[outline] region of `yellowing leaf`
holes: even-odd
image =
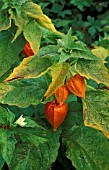
[[[50,18],[43,14],[42,10],[41,10],[40,6],[32,2],[28,2],[23,5],[21,10],[23,11],[29,16],[36,19],[39,23],[39,24],[48,29],[54,32],[61,33],[57,31],[54,26],[53,23],[52,23]]]
[[[91,50],[94,55],[104,60],[108,55],[109,57],[109,50],[106,49],[102,47],[98,46],[96,48]]]
[[[58,47],[55,45],[47,45],[49,46],[45,46],[41,48],[37,54],[38,55],[28,57],[28,58],[23,59],[23,60],[20,64],[20,65],[15,68],[14,69],[12,74],[10,74],[10,75],[4,82],[13,80],[19,78],[37,78],[45,74],[54,63],[55,62],[59,61],[59,57],[60,57],[58,53]]]
[[[109,90],[91,90],[86,93],[86,97],[83,101],[83,107],[84,119],[84,123],[85,125],[102,131],[105,136],[109,139]]]
[[[35,59],[34,56],[30,56],[32,57],[25,58],[22,62],[18,67],[14,68],[12,75],[11,73],[10,75],[4,82],[10,81],[14,79],[21,78],[35,78],[39,77],[39,75],[41,76],[46,73],[47,70],[48,72],[48,68],[52,66],[52,63],[49,57],[45,56],[41,58]]]
[[[47,98],[54,94],[57,89],[62,85],[63,85],[66,77],[69,71],[70,65],[68,63],[64,63],[62,64],[58,64],[54,65],[51,69],[52,81],[47,90],[44,96],[46,98]]]
[[[79,59],[77,63],[75,64],[75,68],[80,74],[88,79],[92,79],[98,83],[98,84],[101,83],[105,85],[109,86],[109,76],[107,68],[104,65],[104,61],[102,60],[98,60],[92,61],[83,59]]]
[[[31,14],[32,15],[33,13],[33,17],[35,14],[35,16],[39,15],[39,17],[42,13],[43,15],[43,13],[40,6],[38,4],[31,2],[27,2],[21,6],[21,11],[23,11],[29,15]]]
[[[49,18],[45,15],[43,14],[41,18],[40,16],[39,23],[39,24],[48,29],[49,30],[50,30],[57,33],[62,34],[56,30],[50,18]]]

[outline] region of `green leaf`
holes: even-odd
[[[18,55],[19,57],[19,54],[22,50],[24,46],[24,42],[25,44],[23,37],[21,36],[13,43],[11,43],[12,39],[13,39],[13,35],[11,34],[14,34],[9,32],[9,31],[2,31],[0,34],[0,76],[1,76],[7,72],[15,62],[19,60]]]
[[[11,20],[4,15],[2,14],[4,13],[0,12],[0,31],[5,30],[6,30],[11,27]]]
[[[10,75],[5,81],[5,82],[10,81],[14,79],[21,78],[35,78],[39,77],[43,75],[47,72],[48,72],[50,68],[53,64],[59,60],[58,47],[54,45],[47,45],[49,46],[42,47],[39,51],[36,56],[32,56],[24,59],[18,67],[16,67]]]
[[[88,30],[88,32],[91,33],[89,34],[93,36],[96,32],[96,30],[94,26],[91,26]]]
[[[84,118],[84,122],[86,126],[91,126],[89,127],[95,128],[102,131],[104,135],[108,138],[109,138],[109,125],[108,127],[109,123],[109,91],[107,90],[94,90],[96,91],[90,90],[92,91],[87,91],[86,96],[86,97],[83,101],[83,106]]]
[[[24,14],[26,13],[21,12],[20,15],[19,15],[11,9],[9,9],[10,18],[15,21],[15,25],[18,27],[15,35],[14,36],[13,40],[12,41],[12,42],[15,41],[15,40],[22,32],[26,26],[28,22],[28,19],[26,15]]]
[[[58,55],[58,49],[57,45],[46,45],[48,46],[44,46],[41,48],[40,49],[36,56],[35,55],[34,59],[37,58],[41,58],[41,57],[49,55],[50,57],[50,55],[53,56],[53,55],[56,56]],[[56,59],[55,58],[55,60],[56,60]]]
[[[24,127],[32,127],[32,128],[36,127],[40,127],[41,126],[37,124],[39,123],[35,123],[37,122],[31,119],[29,118],[31,117],[24,116],[26,124],[25,123]]]
[[[53,44],[57,44],[57,40],[59,39],[63,39],[61,38],[65,35],[63,34],[60,33],[60,34],[56,32],[54,32],[45,28],[41,26],[40,27],[42,31],[42,37],[47,40],[47,44],[48,42]]]
[[[14,114],[10,111],[5,109],[6,108],[4,108],[0,106],[0,125],[6,125],[13,122],[15,118]]]
[[[75,68],[80,74],[88,79],[92,79],[98,83],[98,84],[101,83],[105,85],[109,86],[109,76],[107,68],[104,66],[104,64],[103,60],[95,61],[86,60],[82,59],[79,59],[77,63],[75,64]]]
[[[29,42],[31,47],[33,50],[35,54],[39,51],[40,44],[42,35],[42,32],[38,25],[35,21],[30,21],[32,22],[29,22],[24,30],[24,33],[23,31],[25,39]]]
[[[62,48],[60,56],[59,64],[64,62],[70,58],[72,57],[71,53],[69,53],[65,52]],[[76,58],[72,58],[72,60],[74,59]]]
[[[1,151],[1,146],[0,149],[0,169],[2,169],[5,162],[3,159]]]
[[[71,4],[75,5],[80,11],[84,11],[84,7],[89,7],[91,4],[91,2],[86,0],[81,1],[79,0],[71,0]]]
[[[68,74],[70,66],[68,63],[65,63],[61,64],[52,65],[54,66],[52,67],[51,68],[52,81],[47,90],[45,94],[44,95],[45,98],[47,98],[54,94],[54,93],[58,87],[64,84],[65,79]]]
[[[20,143],[16,145],[16,148],[11,162],[9,168],[11,170],[30,170],[40,170],[38,169],[44,170],[48,170],[53,162],[56,160],[58,153],[59,145],[59,141],[60,133],[59,131],[55,133],[53,131],[47,130],[47,133],[46,131],[49,140],[48,142],[38,145],[37,147],[28,143]]]
[[[64,36],[64,39],[63,40],[61,39],[58,40],[58,46],[62,47],[60,49],[61,51],[61,49],[67,52],[68,54],[69,52],[69,57],[67,57],[67,59],[72,58],[78,58],[76,59],[83,58],[89,60],[99,60],[99,58],[95,56],[87,46],[83,43],[79,41],[74,42],[70,34],[70,32],[68,32],[68,34]]]
[[[0,128],[0,139],[1,151],[3,159],[5,160],[8,165],[9,165],[10,162],[13,154],[13,152],[15,148],[16,141],[14,137],[13,133],[8,130],[6,130],[2,128],[1,130]]]
[[[20,136],[20,139],[24,142],[29,142],[29,143],[34,145],[35,146],[39,146],[37,145],[42,144],[48,141],[48,139],[45,132],[42,128],[43,127],[39,128],[35,127],[37,128],[24,128],[26,127],[20,128],[20,127],[16,129],[16,133]],[[26,120],[25,121],[26,123]]]
[[[88,60],[95,60],[95,61],[100,59],[94,55],[91,51],[91,50],[86,47],[88,46],[82,45],[81,43],[79,44],[74,45],[74,47],[72,49],[72,53],[71,54],[72,58],[82,59],[81,58]]]
[[[25,108],[21,108],[16,106],[9,106],[8,104],[8,108],[13,114],[14,112],[16,120],[21,116],[26,117],[24,116],[28,117],[26,116],[31,117],[32,117],[33,114],[36,113],[36,106],[31,105],[31,106]],[[37,122],[38,121],[35,121],[38,126],[39,126]],[[27,126],[28,124],[28,119],[27,121]],[[31,118],[30,117],[30,119],[31,119]],[[30,124],[29,123],[29,125],[30,125]],[[33,123],[33,125],[34,125],[34,124]]]
[[[30,106],[31,104],[35,105],[41,102],[44,94],[47,88],[47,85],[45,77],[39,77],[41,78],[34,79],[30,79],[24,80],[26,79],[22,79],[15,81],[14,81],[7,83],[0,83],[0,101],[2,104],[15,105],[22,108]]]
[[[56,13],[62,12],[63,6],[58,4],[59,3],[54,3],[51,9],[51,12]]]
[[[109,152],[109,142],[104,136],[102,133],[94,129],[87,127],[81,125],[81,126],[71,133],[69,139],[67,137],[67,153],[66,151],[67,157],[72,161],[73,167],[74,165],[77,170],[98,170],[103,170],[103,169],[107,170],[109,166],[109,160],[108,162]]]
[[[20,6],[28,0],[16,0],[18,1],[14,0],[9,1],[11,0],[2,0],[3,2],[8,4],[8,6],[11,5],[11,6],[18,5]]]
[[[69,97],[67,100],[67,101],[66,100],[67,104],[68,104],[68,113],[66,118],[62,125],[63,129],[64,127],[63,132],[65,136],[69,136],[68,130],[70,133],[70,129],[74,126],[80,126],[83,122],[83,111],[82,104],[78,102],[73,101],[73,100],[69,102],[68,102],[67,102],[68,101],[69,101]],[[72,94],[71,99],[73,99],[73,95]]]
[[[0,11],[2,7],[3,6],[3,2],[0,1]]]
[[[11,8],[15,10],[14,11],[18,12],[16,13],[20,15],[21,11],[21,7],[23,3],[24,4],[27,0],[16,0],[18,1],[14,0],[9,1],[11,0],[2,0],[4,3],[2,7],[2,9],[7,9]]]

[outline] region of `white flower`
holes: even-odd
[[[15,123],[23,127],[23,125],[24,127],[26,123],[27,125],[27,123],[23,121],[25,121],[25,117],[24,119],[22,114],[16,121]]]

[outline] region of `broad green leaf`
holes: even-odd
[[[74,59],[76,58],[77,59],[81,58],[89,60],[99,60],[99,58],[95,56],[87,46],[81,42],[77,41],[78,42],[74,42],[71,38],[70,36],[70,38],[66,36],[63,41],[62,39],[60,40],[58,40],[58,44],[62,49],[62,56],[64,51],[69,54],[66,54],[67,56],[67,58],[66,58],[65,53],[60,59],[61,62],[66,60],[66,59],[73,58],[71,59],[75,58]]]
[[[5,30],[6,30],[11,27],[11,19],[7,18],[5,15],[4,16],[2,12],[0,12],[0,31]]]
[[[34,128],[28,128],[22,127],[24,128],[18,128],[17,127],[16,132],[20,138],[23,142],[29,142],[29,143],[34,145],[35,146],[39,146],[37,145],[42,144],[48,141],[48,139],[45,132],[42,128],[36,128],[38,127]]]
[[[14,123],[15,127],[16,125],[20,125],[22,127],[27,127],[36,128],[34,127],[42,128],[36,121],[27,116],[25,116],[22,114],[21,116],[20,114],[20,118],[19,116],[16,121]],[[16,112],[19,112],[15,110],[15,114],[19,114]],[[29,111],[29,108],[25,108],[28,109]],[[31,116],[31,114],[28,115]],[[20,108],[19,110],[21,110]],[[30,108],[31,108],[31,107],[30,106]],[[30,114],[30,111],[29,112]],[[34,112],[34,111],[33,110],[33,112]]]
[[[37,147],[28,143],[20,143],[16,145],[16,148],[11,162],[9,168],[11,170],[30,170],[48,170],[51,166],[52,163],[55,162],[56,159],[58,154],[59,144],[60,146],[59,142],[60,132],[53,133],[53,131],[47,130],[46,134],[48,138],[49,141],[45,143],[38,145]]]
[[[104,58],[105,60],[108,55],[109,57],[109,50],[106,49],[102,47],[99,46],[97,47],[96,48],[91,50],[93,54],[100,58],[104,60]]]
[[[14,81],[7,83],[0,83],[0,103],[5,104],[11,105],[15,105],[22,108],[30,106],[31,104],[35,105],[41,102],[44,94],[47,89],[47,83],[45,77],[39,77],[41,78],[33,79],[22,79]]]
[[[30,21],[32,22],[29,22],[23,32],[25,39],[29,42],[31,47],[33,50],[35,54],[39,51],[40,43],[42,35],[42,32],[38,25],[35,21]]]
[[[49,97],[54,94],[54,93],[58,87],[64,84],[65,79],[68,74],[70,66],[68,63],[65,63],[61,64],[52,65],[54,66],[52,67],[51,68],[52,81],[47,90],[45,94],[44,95],[45,99]]]
[[[5,82],[7,81],[11,81],[12,79],[23,78],[21,77],[28,78],[36,78],[43,75],[47,72],[48,72],[50,67],[55,63],[53,62],[57,62],[59,60],[58,47],[55,45],[47,45],[49,46],[45,46],[40,49],[36,56],[32,56],[24,59],[20,65],[14,69],[12,74],[10,74],[10,75],[5,81]]]
[[[73,57],[76,58],[83,58],[89,60],[100,60],[94,55],[93,54],[89,48],[83,43],[79,41],[74,41],[72,36],[71,35],[71,29],[70,29],[67,34],[68,35],[64,35],[63,37],[64,38],[58,41],[58,42],[61,47],[65,50],[70,52],[72,59]],[[70,59],[70,56],[69,57]]]
[[[80,41],[74,42],[72,41],[71,47],[70,47],[72,50],[72,56],[76,58],[83,58],[87,60],[99,60],[99,58],[95,56],[87,46],[88,45],[83,44],[85,43],[79,42]]]
[[[40,49],[36,56],[32,59],[35,60],[33,59],[38,58],[49,55],[50,57],[50,55],[53,56],[54,55],[55,56],[60,55],[58,53],[58,49],[60,49],[56,46],[58,45],[46,45],[48,46],[44,46],[41,48]],[[59,59],[59,58],[58,57],[58,59]],[[55,60],[56,60],[56,59],[55,58]]]
[[[15,25],[18,27],[15,35],[14,36],[13,40],[12,41],[12,42],[15,41],[15,40],[22,32],[26,26],[28,22],[28,19],[26,15],[24,15],[26,14],[22,12],[22,14],[21,12],[19,16],[17,13],[16,13],[11,9],[9,9],[10,19],[13,19],[15,21]]]
[[[107,90],[94,90],[96,91],[91,90],[86,93],[86,97],[83,101],[83,106],[84,118],[84,122],[86,126],[91,126],[89,127],[95,128],[102,131],[107,138],[109,138],[109,91]]]
[[[58,32],[57,33],[59,32],[57,31],[56,30],[52,22],[50,21],[52,20],[45,15],[43,13],[39,5],[36,4],[32,2],[28,2],[23,5],[22,6],[21,10],[23,11],[29,16],[36,19],[37,20],[39,24],[48,29],[54,32]]]
[[[1,0],[9,6],[19,5],[20,6],[28,0],[10,0],[12,1],[8,0]]]
[[[28,0],[16,0],[18,1],[14,0],[9,1],[11,0],[2,0],[4,3],[2,7],[2,10],[6,9],[4,10],[12,8],[15,12],[16,10],[16,12],[19,16],[21,13],[21,8],[22,4],[23,4]]]
[[[59,64],[64,62],[72,57],[71,53],[69,53],[65,52],[62,48],[60,56]],[[75,58],[74,59],[75,61]],[[72,60],[73,60],[73,59],[72,58]]]
[[[74,58],[72,57],[79,59],[93,60],[91,61],[95,60],[93,61],[97,61],[100,59],[94,55],[93,54],[90,50],[87,49],[82,51],[83,50],[74,50],[76,49],[72,50],[72,56],[71,54],[72,58]]]
[[[13,86],[8,83],[6,83],[8,84],[0,83],[0,98],[5,97],[6,94],[13,90]]]
[[[42,36],[45,40],[46,38],[47,43],[56,44],[57,44],[57,40],[60,39],[62,39],[64,35],[65,34],[61,33],[54,32],[43,27],[39,25],[42,31]]]
[[[16,141],[12,132],[8,130],[6,130],[2,128],[1,130],[0,128],[0,139],[1,151],[3,159],[5,160],[8,165],[9,165],[10,162],[13,155],[13,152],[15,148]]]
[[[16,106],[9,106],[8,104],[8,109],[13,113],[14,113],[16,120],[22,115],[24,117],[25,117],[29,116],[27,117],[31,119],[32,116],[35,112],[36,114],[37,108],[36,110],[37,106],[33,106],[33,105],[30,106],[25,108],[21,108]],[[39,126],[38,122],[35,120],[35,123]],[[28,124],[28,119],[27,121],[27,126]],[[33,126],[35,126],[34,123]]]
[[[67,156],[72,162],[73,166],[78,170],[104,170],[102,169],[108,170],[109,166],[109,160],[108,162],[109,152],[109,142],[101,132],[97,130],[87,127],[80,125],[82,126],[78,127],[74,132],[72,127],[72,132],[69,137],[69,139],[67,136],[67,153],[66,151]]]
[[[1,32],[0,33],[0,76],[1,76],[7,72],[15,62],[19,60],[19,58],[18,57],[24,46],[25,41],[24,40],[22,36],[19,37],[15,42],[11,43],[12,39],[13,39],[13,35],[12,35],[13,33],[8,32],[10,31],[3,31]]]
[[[6,108],[4,108],[0,106],[0,125],[6,125],[13,122],[15,118],[14,114],[10,111],[5,109]]]
[[[66,104],[68,104],[68,113],[66,118],[62,125],[63,129],[63,133],[65,136],[69,136],[70,129],[74,126],[80,126],[83,122],[83,111],[82,104],[78,102],[76,102],[72,100],[70,102],[67,102],[68,101],[69,101],[69,97],[66,102],[68,103]],[[73,95],[70,97],[73,98]]]
[[[41,126],[37,124],[39,123],[35,123],[37,122],[31,119],[29,118],[31,117],[24,116],[25,120],[26,123],[24,127],[32,127],[32,128],[36,127],[40,127]]]
[[[80,74],[88,79],[92,79],[98,83],[98,84],[101,83],[105,85],[109,86],[109,76],[107,68],[104,66],[104,64],[103,60],[91,61],[89,60],[79,59],[77,63],[75,64],[75,68]]]
[[[0,148],[0,168],[1,170],[5,162],[3,159],[1,151],[1,145]]]

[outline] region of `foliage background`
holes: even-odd
[[[69,113],[67,118],[58,131],[54,134],[51,127],[45,118],[45,116],[43,113],[44,107],[44,103],[34,100],[37,98],[41,99],[47,89],[48,85],[51,81],[51,77],[48,73],[47,75],[37,79],[32,78],[28,80],[16,80],[15,82],[11,82],[7,83],[7,87],[1,83],[0,91],[3,96],[1,101],[8,104],[1,104],[2,119],[0,120],[3,124],[8,122],[12,127],[12,131],[8,133],[8,138],[11,142],[7,144],[5,141],[7,141],[7,131],[1,127],[0,132],[4,134],[1,136],[0,143],[1,148],[0,149],[1,154],[0,155],[0,166],[2,167],[5,159],[6,163],[2,169],[5,170],[8,162],[10,170],[15,170],[20,167],[20,168],[28,170],[29,168],[29,164],[34,166],[31,168],[44,169],[44,170],[48,167],[53,170],[58,169],[66,170],[70,170],[74,169],[73,164],[78,170],[83,169],[82,165],[85,165],[86,161],[90,167],[84,166],[85,170],[90,169],[94,169],[101,170],[102,167],[107,170],[108,163],[109,147],[108,140],[100,131],[84,126],[83,123],[82,103],[80,99],[73,95],[67,100],[69,107]],[[68,0],[70,1],[60,0],[61,1],[53,0],[48,1],[46,0],[33,0],[33,2],[38,4],[41,6],[44,13],[51,18],[57,30],[64,33],[68,33],[70,26],[72,29],[72,33],[85,43],[91,48],[95,45],[101,45],[107,49],[109,49],[107,45],[109,41],[108,32],[109,34],[109,2],[107,1],[76,0]],[[0,79],[0,83],[7,77],[8,77],[13,70],[13,68],[19,65],[22,61],[22,55],[18,55],[24,47],[25,41],[22,35],[15,42],[9,45],[9,49],[15,49],[14,53],[16,54],[15,58],[12,58],[12,64],[9,63],[3,67],[8,70],[4,74]],[[101,105],[105,108],[105,104],[109,101],[108,97],[108,92],[104,93],[104,98],[96,98],[96,96],[103,95],[99,90],[96,94],[93,90],[90,92],[88,92],[87,97],[93,106],[95,102]],[[14,121],[22,115],[25,116],[27,123],[28,121],[27,127],[22,128],[20,127],[15,127]],[[12,40],[13,36],[5,31],[5,38],[1,32],[1,41],[5,39],[5,44],[7,45]],[[105,88],[102,84],[98,85],[95,81],[92,80],[88,81],[88,84],[95,88]],[[9,62],[13,55],[8,49],[5,56],[10,57]],[[9,113],[8,121],[3,114],[8,115]],[[109,68],[109,64],[105,63],[106,67]],[[15,34],[12,27],[10,30]],[[91,99],[94,95],[95,101]],[[24,98],[19,95],[21,92]],[[88,107],[90,107],[89,103],[86,102]],[[16,146],[14,153],[13,152],[14,146]],[[15,93],[19,97],[16,99]],[[12,155],[11,165],[10,163],[10,159]],[[16,23],[20,26],[18,20]],[[96,111],[100,112],[101,108]],[[106,119],[106,123],[108,123],[108,119]],[[42,125],[46,130],[42,129]],[[35,152],[33,152],[33,148],[35,148]],[[14,139],[13,134],[16,134]],[[16,145],[16,138],[18,142]],[[46,152],[42,153],[44,149]],[[39,93],[35,90],[38,89]],[[27,107],[30,104],[31,102],[31,106]],[[21,106],[25,108],[17,107]],[[5,99],[5,94],[7,95]],[[91,110],[93,113],[93,108]],[[99,142],[99,147],[97,147]],[[82,161],[79,160],[80,157]],[[108,61],[108,58],[105,59]],[[95,153],[96,148],[97,152]],[[17,156],[17,159],[14,158]],[[31,97],[31,101],[29,100]],[[34,158],[32,157],[34,154]],[[102,159],[104,156],[104,160]],[[97,162],[95,165],[95,161]],[[99,117],[98,122],[99,124]]]
[[[66,0],[41,0],[39,3],[39,0],[33,0],[33,2],[38,3],[41,7],[45,14],[51,18],[56,28],[60,31],[64,33],[67,33],[70,27],[71,27],[73,31],[73,35],[75,35],[81,40],[87,44],[91,46],[94,44],[99,44],[99,39],[100,41],[103,37],[108,36],[109,32],[109,9],[108,11],[109,5],[109,1],[105,0],[104,1],[100,0],[99,1],[95,0]]]

